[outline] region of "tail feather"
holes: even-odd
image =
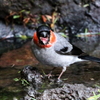
[[[92,61],[100,63],[100,58],[93,57],[88,55],[84,56],[79,56],[79,58],[86,60]]]

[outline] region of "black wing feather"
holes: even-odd
[[[88,55],[86,54],[80,49],[74,45],[69,42],[68,41],[67,39],[63,37],[58,34],[56,34],[58,39],[57,39],[56,43],[54,47],[55,52],[56,52],[63,55],[77,55],[77,56],[82,55],[85,54],[83,55]]]

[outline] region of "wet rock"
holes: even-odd
[[[100,0],[99,2],[98,0],[90,4],[89,8],[89,12],[87,14],[91,17],[93,21],[100,25],[100,16],[99,18],[100,10]]]
[[[89,53],[93,52],[98,45],[98,43],[100,40],[100,38],[98,34],[100,32],[99,28],[100,30],[99,19],[99,13],[100,15],[99,10],[100,12],[99,7],[95,6],[96,4],[94,5],[92,4],[97,2],[97,1],[90,3],[90,6],[85,8],[81,5],[79,6],[72,1],[66,1],[68,2],[63,5],[60,4],[60,8],[58,5],[58,8],[61,14],[61,20],[59,20],[59,23],[63,25],[63,27],[66,27],[67,25],[68,32],[69,34],[68,35],[71,43],[72,43],[78,47],[80,48],[87,53]],[[82,32],[84,35],[84,37],[82,37]],[[88,34],[89,32],[89,35],[86,35],[84,34]],[[85,32],[86,30],[87,28],[87,32]],[[95,14],[93,13],[94,11],[95,13]],[[95,34],[95,35],[92,34],[96,33]],[[80,37],[77,36],[80,35]],[[88,47],[88,49],[85,48]]]
[[[25,35],[29,37],[28,38],[33,36],[34,29],[33,31],[33,29],[29,29],[26,27],[22,25],[13,25],[11,24],[7,25],[2,21],[0,21],[0,28],[1,26],[0,33],[0,39],[5,38],[3,39],[8,38],[13,38],[15,35],[16,39],[17,37],[21,37],[21,35]]]
[[[100,44],[98,44],[98,45],[92,53],[92,55],[95,55],[96,57],[100,57]]]
[[[100,39],[99,35],[93,35],[93,33],[89,33],[90,36],[86,36],[85,38],[85,35],[82,39],[82,37],[78,39],[79,38],[73,38],[72,40],[72,44],[76,45],[78,47],[83,51],[86,53],[91,54],[89,55],[97,56],[97,53],[99,58],[100,56],[98,51],[96,54],[97,48],[99,48],[100,47],[98,43],[99,43]],[[82,35],[81,32],[80,35]],[[95,32],[94,34],[96,34]],[[84,34],[84,33],[83,32],[83,34]],[[93,53],[94,52],[96,53]]]
[[[80,4],[87,4],[92,2],[92,0],[74,0],[75,3]]]
[[[21,99],[23,100],[30,100],[36,98],[36,96],[39,96],[39,94],[31,85],[27,87],[26,90],[27,94]]]
[[[10,0],[12,1],[7,0],[5,1],[1,1],[0,4],[0,12],[2,12],[2,15],[1,13],[0,18],[4,18],[2,19],[6,18],[7,14],[8,16],[10,12],[18,12],[22,10],[30,11],[34,14],[40,14],[42,11],[45,15],[45,13],[50,13],[48,14],[52,13],[52,9],[53,9],[50,4],[47,0],[43,0],[39,1],[41,0],[36,0],[32,1],[32,0],[31,1],[27,1],[21,0],[22,1],[18,0],[14,0],[16,1]]]
[[[88,100],[86,99],[93,95],[92,91],[94,91],[96,94],[98,91],[98,89],[90,88],[92,87],[87,87],[82,84],[63,84],[65,85],[61,88],[49,89],[44,91],[41,97],[36,100]]]
[[[49,82],[51,81],[49,79],[45,79],[45,77],[43,78],[38,78],[33,81],[32,81],[36,76],[37,75],[41,76],[40,75],[37,71],[35,71],[37,69],[35,69],[30,66],[26,66],[23,70],[24,75],[26,80],[27,80],[31,83],[30,84],[27,88],[26,86],[26,94],[24,98],[24,100],[31,99],[33,98],[37,100],[88,100],[86,99],[92,96],[93,96],[93,92],[97,93],[96,94],[100,93],[98,92],[98,88],[94,88],[87,86],[85,86],[84,84],[80,84],[74,83],[75,84],[70,83],[72,84],[68,83],[63,83],[61,86],[60,84],[58,85],[56,81]],[[34,87],[34,84],[41,84],[41,87],[40,85],[38,89]],[[53,80],[55,80],[55,78],[50,79]],[[33,68],[34,70],[33,72],[32,70]],[[39,79],[40,81],[37,81]],[[41,81],[42,81],[42,83],[40,82]],[[41,91],[43,92],[40,92]]]
[[[28,28],[21,25],[16,25],[12,26],[10,23],[10,25],[6,25],[4,22],[0,21],[0,28],[1,26],[0,31],[0,54],[4,54],[3,53],[8,51],[11,50],[19,48],[24,44],[30,40],[31,40],[34,32],[34,30],[30,29],[28,29]]]
[[[97,0],[93,3],[98,7],[100,7],[100,1],[98,0]]]
[[[23,98],[23,100],[29,100],[36,97],[37,95],[38,97],[40,93],[36,90],[39,90],[40,86],[41,87],[43,79],[42,81],[42,77],[36,68],[31,66],[25,66],[22,71],[21,74],[22,78],[23,78],[29,82],[29,83],[25,90],[26,90],[26,94]]]
[[[39,87],[42,83],[42,77],[36,68],[31,66],[25,66],[22,72],[22,76],[31,84],[32,84],[33,88],[38,89]]]

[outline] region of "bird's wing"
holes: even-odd
[[[59,40],[61,41],[57,41],[54,47],[54,49],[57,53],[62,54],[64,55],[69,53],[73,48],[71,44],[66,41],[62,40],[64,41]]]
[[[59,35],[56,43],[54,47],[55,52],[56,52],[62,55],[74,55],[78,56],[78,58],[85,60],[95,61],[96,62],[100,63],[100,58],[93,57],[88,55],[88,54],[83,52],[82,50],[75,46],[71,44],[64,38],[60,36]]]
[[[67,41],[68,40],[63,37],[58,35],[57,34],[57,38],[58,38],[56,43],[54,47],[54,50],[58,53],[64,55],[78,55],[76,56],[83,55],[88,55],[86,54],[82,51],[82,50],[75,46],[71,44]]]

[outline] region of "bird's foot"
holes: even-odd
[[[54,82],[55,85],[59,87],[63,86],[64,82],[60,79],[55,79]]]
[[[45,75],[49,80],[52,76],[53,76],[50,72],[49,74]]]

